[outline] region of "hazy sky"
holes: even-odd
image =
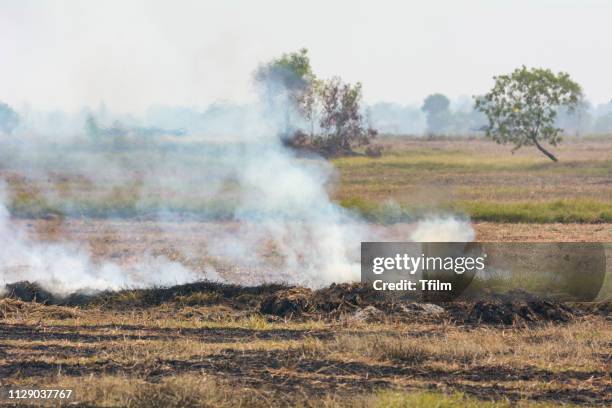
[[[40,109],[56,108],[74,110],[84,105],[95,107],[103,100],[114,111],[142,112],[150,104],[176,104],[202,107],[217,100],[247,101],[252,97],[251,74],[258,64],[284,52],[306,47],[310,50],[314,70],[322,77],[338,75],[349,81],[362,81],[367,102],[386,101],[418,103],[431,92],[442,92],[452,97],[482,93],[490,87],[492,75],[509,71],[522,64],[567,71],[582,85],[588,98],[597,104],[612,100],[612,0],[513,0],[343,1],[321,0],[297,1],[280,0],[154,1],[50,1],[0,0],[0,99],[18,106],[25,101]]]

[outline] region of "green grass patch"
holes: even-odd
[[[413,392],[397,391],[383,391],[373,396],[365,399],[363,406],[370,407],[400,408],[419,407],[454,408],[494,408],[527,407],[554,407],[558,405],[553,402],[549,403],[541,403],[530,401],[485,401],[460,393],[455,393],[447,394],[436,392],[431,392],[417,391]]]
[[[519,223],[551,223],[555,222],[562,223],[603,223],[612,222],[612,203],[593,200],[569,199],[547,202],[459,202],[452,205],[454,209],[465,211],[472,219],[482,221]]]
[[[410,205],[395,204],[391,202],[378,203],[358,198],[352,198],[339,201],[341,206],[355,212],[369,221],[386,223],[404,221],[410,221],[437,213],[446,213],[463,214],[469,216],[472,220],[481,221],[519,223],[607,223],[612,222],[612,203],[590,200],[568,199],[545,202],[494,202],[468,201],[452,202],[433,209],[429,207],[422,207]]]
[[[207,199],[191,200],[184,197],[148,197],[140,198],[136,195],[124,195],[118,194],[94,196],[86,196],[67,195],[63,197],[49,199],[39,194],[21,195],[13,196],[8,206],[11,213],[17,217],[34,218],[51,214],[73,217],[108,218],[128,218],[142,216],[149,216],[162,213],[191,215],[207,219],[232,219],[235,203],[227,200],[215,199]]]
[[[372,222],[387,223],[412,221],[432,214],[447,213],[465,215],[476,221],[523,223],[612,223],[612,202],[593,199],[563,199],[544,201],[503,201],[462,200],[441,204],[436,207],[415,204],[399,203],[389,200],[378,201],[357,197],[350,197],[339,201],[339,205]],[[48,214],[100,218],[116,217],[123,218],[168,213],[191,215],[207,219],[232,219],[235,202],[225,199],[191,199],[179,196],[170,198],[153,197],[141,198],[137,196],[117,194],[94,197],[63,197],[59,199],[47,199],[41,194],[16,194],[8,205],[11,213],[20,217],[37,217]]]

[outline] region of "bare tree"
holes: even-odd
[[[330,80],[324,82],[320,88],[321,108],[322,108],[320,126],[323,132],[322,139],[322,145],[332,153],[351,152],[353,147],[367,145],[376,133],[364,125],[364,119],[360,108],[362,95],[360,82],[353,85],[343,82],[339,77],[335,77]]]

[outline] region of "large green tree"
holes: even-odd
[[[508,74],[494,77],[495,83],[492,89],[486,95],[475,98],[475,107],[486,115],[488,119],[488,124],[485,128],[486,135],[498,143],[502,144],[511,143],[515,145],[513,151],[523,146],[534,146],[541,152],[553,161],[558,161],[554,155],[542,146],[542,142],[547,142],[555,147],[561,140],[561,129],[555,126],[555,121],[559,108],[565,108],[568,112],[572,112],[578,107],[582,100],[582,91],[580,85],[573,81],[567,73],[562,72],[554,74],[550,69],[533,68],[529,69],[523,66]]]

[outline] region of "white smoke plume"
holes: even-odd
[[[142,262],[125,269],[111,262],[94,263],[86,247],[75,243],[47,243],[30,239],[25,232],[12,223],[7,209],[4,205],[6,188],[4,182],[0,182],[0,236],[2,244],[0,248],[0,285],[25,280],[36,282],[47,289],[59,295],[64,295],[81,290],[96,290],[150,287],[156,285],[171,285],[189,282],[201,278],[180,264],[160,257],[144,257]]]
[[[94,203],[103,202],[102,208],[90,208],[91,202],[82,202],[78,190],[76,201],[67,200],[62,182],[56,187],[41,187],[45,199],[69,216],[88,212],[109,217],[119,215],[103,206],[111,202],[117,189],[125,188],[136,197],[125,211],[152,216],[162,225],[166,222],[177,222],[186,213],[204,217],[209,222],[231,222],[237,226],[230,231],[221,228],[211,236],[201,250],[209,257],[231,267],[232,273],[217,272],[213,263],[196,272],[188,267],[161,257],[143,254],[138,262],[129,264],[94,261],[86,245],[67,242],[39,242],[16,225],[9,213],[9,197],[4,193],[0,194],[0,272],[0,284],[24,280],[34,281],[58,294],[66,294],[78,290],[94,290],[179,284],[202,279],[221,280],[243,283],[283,282],[318,287],[335,282],[358,281],[360,274],[360,241],[391,240],[384,234],[330,200],[328,184],[334,172],[333,167],[324,159],[299,157],[283,145],[278,135],[286,114],[281,98],[275,94],[275,102],[252,106],[229,120],[219,117],[213,129],[222,129],[224,119],[232,134],[191,134],[169,138],[154,138],[121,132],[118,126],[106,131],[105,139],[88,140],[83,134],[75,140],[45,141],[44,134],[22,135],[19,140],[8,143],[0,162],[9,170],[44,182],[59,172],[62,176],[83,178]],[[410,235],[409,228],[399,239],[425,241],[468,241],[475,237],[469,223],[447,217],[422,221]]]
[[[455,217],[447,216],[443,216],[438,218],[429,218],[418,222],[415,229],[410,236],[410,241],[421,242],[469,242],[474,240],[475,234],[473,229],[469,221],[459,219]]]

